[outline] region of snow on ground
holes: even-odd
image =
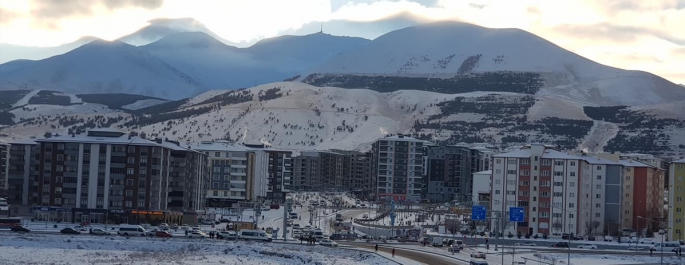
[[[28,119],[49,115],[58,116],[80,114],[91,114],[96,113],[103,114],[112,113],[113,111],[103,105],[86,103],[85,104],[81,104],[65,106],[61,105],[28,105],[9,111],[15,115],[14,121],[17,122]]]
[[[555,117],[567,119],[582,120],[592,120],[584,114],[583,105],[572,101],[548,96],[541,96],[528,111],[528,116],[529,120],[540,120],[549,117]]]
[[[185,104],[184,103],[183,107],[186,107],[198,104],[203,102],[209,99],[217,96],[223,94],[233,91],[234,90],[212,90],[203,93],[192,98]]]
[[[73,104],[78,104],[83,103],[82,99],[76,96],[76,94],[64,94],[64,93],[62,94],[70,97],[70,103]]]
[[[123,106],[122,105],[122,109],[132,110],[136,110],[156,105],[167,102],[168,101],[157,99],[147,99],[143,100],[139,100],[133,103]]]
[[[127,238],[116,236],[105,236],[101,237],[84,235],[74,236],[37,234],[6,234],[0,244],[0,264],[66,264],[70,265],[91,264],[209,264],[356,264],[393,264],[388,260],[373,254],[353,250],[315,246],[306,246],[294,244],[262,243],[238,241],[175,238],[171,239],[149,238]]]
[[[580,145],[580,149],[585,149],[591,153],[598,153],[603,152],[603,149],[609,141],[615,137],[619,131],[619,128],[617,124],[601,121],[595,121],[587,137],[583,141]]]
[[[656,252],[652,257],[645,255],[608,255],[596,254],[592,255],[584,254],[571,254],[571,260],[570,265],[600,265],[647,264],[660,264],[661,258]],[[663,258],[664,264],[685,264],[685,258],[673,256],[668,252]],[[562,261],[565,263],[568,258],[567,254],[557,253],[559,254],[545,254],[540,256],[548,261],[555,260],[558,262]]]
[[[42,90],[36,89],[31,91],[22,98],[12,105],[13,108],[21,106],[27,105],[30,99],[41,91]]]

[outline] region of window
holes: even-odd
[[[57,165],[56,168],[56,172],[63,172],[63,166],[59,165]]]
[[[529,195],[528,191],[519,191],[519,196],[527,196]]]
[[[555,192],[553,193],[554,197],[562,197],[563,195],[563,193],[561,192]]]
[[[554,174],[554,176],[563,176],[563,172],[559,171],[555,171]]]
[[[570,172],[570,176],[573,177],[577,176],[576,175],[576,172],[572,172],[574,171]]]
[[[132,201],[126,201],[125,203],[125,207],[131,208],[132,206]]]
[[[550,183],[552,182],[549,181],[541,181],[540,184],[541,187],[550,187]]]
[[[561,218],[562,216],[562,214],[560,213],[553,213],[552,217],[553,216],[555,218]]]
[[[543,218],[549,218],[549,212],[541,212],[541,213],[540,217]]]
[[[496,160],[496,164],[501,164],[502,163],[502,159],[496,159],[495,162]]]
[[[501,169],[496,169],[495,172],[497,174],[501,174]]]
[[[133,180],[131,179],[127,179],[126,181],[126,185],[129,186],[133,186],[134,184],[133,185]]]
[[[134,169],[132,168],[127,168],[127,174],[129,175],[133,175],[134,173]]]
[[[595,213],[595,217],[599,218],[600,217],[601,217],[600,213]]]
[[[60,154],[58,154],[57,157],[57,161],[64,161],[64,155]]]
[[[221,153],[219,152],[215,152],[215,157],[221,157]]]
[[[218,196],[218,191],[213,191],[213,196]]]
[[[501,180],[497,179],[496,181],[495,179],[495,184],[500,185],[501,184]]]
[[[595,207],[598,208],[602,207],[601,206],[601,204],[600,203],[596,203]]]
[[[516,185],[516,181],[514,180],[507,180],[507,185]]]
[[[570,166],[576,166],[576,162],[575,161],[571,161],[570,164]]]
[[[495,194],[500,194],[500,190],[495,190]]]
[[[601,185],[596,185],[596,189],[601,189]]]
[[[542,170],[541,175],[542,176],[550,176],[550,171],[548,170]]]
[[[601,175],[598,175],[596,176],[597,180],[601,180],[602,179]]]
[[[516,195],[516,192],[514,191],[507,191],[507,195]]]
[[[597,166],[597,170],[602,170],[602,166]]]
[[[596,194],[596,198],[600,199],[601,198],[601,194]]]
[[[520,181],[519,184],[521,186],[529,186],[529,181]]]
[[[128,153],[135,153],[135,147],[133,146],[129,146],[128,149]]]
[[[563,166],[563,161],[555,161],[555,165],[558,166]]]
[[[134,164],[135,162],[135,158],[133,157],[128,157],[128,164]]]
[[[542,165],[545,166],[551,166],[551,164],[552,164],[550,159],[542,159]]]
[[[569,193],[569,197],[573,197],[571,198],[575,197],[575,193]]]
[[[55,198],[54,200],[54,204],[61,205],[62,203],[62,199],[60,198]]]
[[[574,214],[572,213],[570,213],[568,214],[569,218],[574,218]]]
[[[543,197],[549,197],[549,192],[543,191],[541,193],[540,191],[540,196]]]
[[[516,174],[516,170],[507,170],[507,174]]]
[[[143,201],[139,201],[138,203],[138,207],[141,208],[145,208],[145,202]]]
[[[521,159],[521,164],[524,165],[529,165],[530,163],[530,159],[526,158],[527,159]]]
[[[574,208],[575,206],[575,204],[573,203],[569,203],[569,207],[568,205],[569,208]]]
[[[126,190],[125,193],[127,197],[132,197],[133,195],[133,190]]]
[[[569,186],[571,187],[575,187],[575,182],[569,182]]]
[[[527,170],[522,170],[521,173],[522,176],[529,176],[529,171]]]
[[[563,186],[563,182],[554,182],[554,186]]]
[[[529,203],[528,201],[518,201],[518,207],[526,207],[530,204]]]

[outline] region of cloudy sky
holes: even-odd
[[[238,43],[250,43],[262,38],[288,33],[304,33],[324,21],[324,31],[335,34],[373,38],[387,31],[408,26],[420,22],[436,20],[458,20],[494,28],[520,28],[536,34],[572,51],[601,63],[621,68],[649,71],[675,82],[685,84],[685,0],[542,0],[538,1],[476,0],[467,1],[455,0],[1,0],[0,5],[0,43],[34,46],[56,46],[88,35],[110,40],[129,34],[146,25],[154,18],[195,18],[224,39]]]

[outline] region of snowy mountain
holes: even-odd
[[[181,98],[195,95],[207,89],[203,84],[199,83],[184,73],[144,51],[119,41],[109,42],[98,40],[85,45],[65,54],[38,61],[17,61],[6,64],[0,65],[0,87],[4,90],[9,89],[36,88],[75,93],[128,93],[167,98]]]
[[[317,73],[305,82],[320,85],[333,85],[345,87],[373,87],[367,83],[374,80],[363,80],[365,75],[382,76],[423,77],[434,77],[451,78],[461,76],[465,79],[476,77],[483,73],[513,72],[518,73],[534,73],[544,82],[534,91],[545,96],[552,96],[576,101],[582,104],[603,106],[610,105],[635,105],[658,104],[685,99],[685,90],[657,76],[644,72],[623,70],[599,64],[568,51],[546,40],[525,31],[517,29],[492,29],[459,22],[438,22],[411,27],[391,32],[380,37],[360,48],[334,57],[316,68],[305,73],[303,77]],[[345,81],[345,75],[363,76],[352,81]],[[318,81],[322,77],[328,80]]]
[[[87,37],[82,37],[73,42],[51,47],[39,47],[15,45],[0,43],[0,64],[16,60],[39,60],[65,53],[97,39],[96,37],[86,36]]]
[[[317,87],[298,82],[278,82],[241,90],[212,90],[192,98],[169,102],[135,110],[113,110],[107,113],[69,114],[44,111],[39,115],[0,130],[0,135],[18,139],[41,135],[47,131],[62,133],[78,132],[97,127],[109,127],[127,131],[141,131],[153,137],[162,137],[183,142],[192,142],[221,139],[247,143],[269,143],[275,147],[299,150],[326,149],[347,149],[368,150],[373,141],[387,134],[406,133],[422,139],[450,144],[484,142],[506,146],[532,142],[554,144],[566,149],[584,148],[594,151],[640,152],[667,155],[685,155],[685,121],[668,106],[660,105],[645,107],[584,107],[578,112],[566,113],[568,102],[551,100],[524,93],[498,92],[474,92],[447,94],[426,91],[406,90],[383,93],[366,89],[350,89],[331,87]]]
[[[181,18],[175,19],[159,18],[148,21],[149,25],[138,30],[128,35],[121,37],[117,40],[136,46],[146,45],[171,35],[184,32],[203,32],[224,43],[231,46],[236,46],[236,44],[223,39],[211,31],[202,23],[192,18]]]

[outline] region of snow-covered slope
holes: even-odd
[[[16,60],[39,60],[65,53],[97,39],[96,37],[88,36],[80,38],[76,41],[52,47],[39,47],[15,45],[0,43],[0,64]]]
[[[163,18],[148,21],[149,25],[138,30],[128,35],[119,38],[120,41],[137,46],[146,45],[171,35],[183,32],[202,32],[209,35],[218,40],[228,45],[235,46],[235,44],[221,38],[210,30],[202,23],[192,18],[179,18],[175,19]]]
[[[506,71],[539,73],[547,78],[545,88],[539,92],[544,95],[554,95],[583,104],[598,105],[634,105],[667,103],[676,100],[685,100],[685,89],[652,74],[636,71],[628,71],[602,65],[572,53],[546,40],[525,31],[517,29],[492,29],[459,22],[439,22],[410,27],[388,33],[357,49],[334,57],[316,68],[306,72],[303,77],[313,73],[318,73],[405,76],[437,76],[441,77],[476,73]]]
[[[165,98],[180,98],[195,95],[207,89],[204,86],[180,71],[146,52],[135,47],[118,41],[110,42],[98,40],[85,45],[65,54],[34,62],[25,62],[18,67],[8,64],[0,65],[0,84],[5,83],[27,84],[45,89],[82,93],[128,93],[155,96]]]

